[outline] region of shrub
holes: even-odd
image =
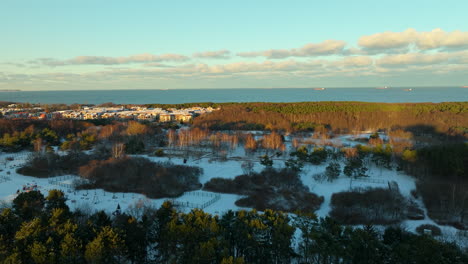
[[[260,164],[261,164],[266,167],[272,167],[273,165],[273,160],[267,155],[263,155],[262,157],[261,155]]]
[[[131,159],[129,157],[117,159],[112,158],[104,161],[94,160],[79,168],[79,175],[92,181],[92,183],[80,186],[83,188],[102,188],[108,191],[115,192],[135,192],[144,194],[151,198],[174,197],[180,196],[186,191],[195,190],[200,188],[199,177],[202,173],[202,169],[198,167],[179,165],[175,165],[171,163],[155,163],[145,158],[136,157]]]
[[[358,224],[391,224],[400,222],[405,216],[406,201],[400,193],[382,188],[369,188],[367,189],[358,189],[351,191],[342,192],[333,194],[331,200],[332,209],[329,215],[338,221],[344,224],[349,224],[353,225]]]
[[[241,191],[236,188],[236,185],[234,181],[230,179],[220,178],[212,178],[211,180],[204,184],[204,185],[203,189],[209,191],[223,193],[237,193]]]
[[[313,175],[312,174],[312,178],[316,181],[320,183],[322,183],[327,178],[326,174],[322,173],[317,173]]]
[[[338,178],[341,172],[341,168],[339,163],[335,162],[331,162],[326,168],[325,173],[326,177],[329,182],[331,182]]]
[[[35,152],[30,155],[24,166],[18,169],[17,172],[24,175],[42,178],[52,176],[57,176],[67,174],[78,174],[78,168],[86,164],[91,160],[99,157],[95,155],[88,155],[82,152],[71,152],[64,156],[60,156],[52,152],[47,152],[43,153],[39,152]]]
[[[158,157],[163,157],[165,154],[163,149],[159,149],[155,151],[154,155]]]
[[[214,178],[204,184],[204,190],[217,192],[238,194],[248,196],[236,201],[236,205],[255,208],[259,210],[271,209],[291,212],[296,211],[314,211],[318,209],[323,201],[323,197],[320,197],[315,194],[309,192],[307,187],[303,185],[297,171],[286,169],[278,170],[270,168],[266,168],[262,172],[249,175],[240,175],[233,179]]]

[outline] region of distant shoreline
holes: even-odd
[[[0,92],[19,92],[23,90],[19,90],[15,89],[17,90],[13,89],[2,89],[4,90],[0,90]]]
[[[439,102],[466,101],[468,90],[457,87],[409,88],[392,87],[392,89],[378,90],[374,88],[326,88],[319,92],[312,89],[299,88],[269,89],[202,89],[138,90],[95,90],[37,91],[24,90],[17,92],[10,90],[2,90],[7,92],[2,93],[1,100],[8,101],[53,104],[71,104],[75,103],[86,104],[99,104],[110,102],[117,104],[150,104],[154,103],[169,104],[176,104],[196,102],[214,102],[218,103],[229,102],[285,102],[324,101],[353,101],[389,103],[406,102],[410,103],[423,102]],[[403,89],[412,89],[411,94]]]

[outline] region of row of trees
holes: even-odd
[[[194,120],[194,125],[219,130],[237,129],[252,130],[282,130],[286,131],[313,130],[319,127],[330,127],[334,132],[347,133],[354,131],[373,130],[383,129],[390,130],[395,127],[410,127],[423,132],[424,126],[431,127],[440,132],[463,135],[467,129],[461,129],[468,119],[467,102],[453,103],[444,103],[434,104],[430,103],[410,104],[394,104],[347,102],[305,102],[303,103],[246,103],[222,105],[221,110],[200,117]]]
[[[410,175],[415,176],[418,180],[417,186],[418,192],[422,197],[428,211],[428,215],[433,219],[442,224],[449,224],[464,229],[468,226],[468,143],[460,143],[458,144],[446,144],[442,145],[428,146],[414,150],[404,152],[399,161],[399,166]]]
[[[109,124],[97,125],[85,121],[63,120],[40,121],[24,120],[6,120],[0,119],[0,148],[4,151],[17,151],[27,149],[32,149],[39,150],[38,145],[46,148],[52,146],[58,146],[63,150],[79,151],[90,149],[98,142],[123,142],[129,145],[129,150],[139,151],[141,147],[135,149],[131,147],[140,145],[146,142],[159,143],[155,141],[165,141],[157,135],[162,135],[160,129],[147,124],[140,123],[135,121],[123,122],[106,122]]]
[[[75,263],[214,263],[311,263],[322,264],[347,263],[351,264],[410,263],[420,264],[443,263],[467,263],[468,255],[453,244],[442,243],[427,236],[414,235],[396,228],[389,228],[382,235],[369,225],[363,228],[353,228],[341,226],[330,218],[318,219],[312,214],[299,214],[292,219],[283,213],[269,210],[259,213],[255,211],[229,211],[219,216],[214,216],[197,209],[182,214],[167,202],[157,209],[144,206],[137,208],[139,217],[118,211],[112,217],[101,211],[89,214],[79,210],[73,212],[68,209],[63,192],[52,190],[45,199],[40,192],[22,193],[15,198],[12,208],[5,208],[0,211],[0,263]],[[301,231],[297,241],[293,242],[296,228]]]

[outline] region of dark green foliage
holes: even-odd
[[[159,157],[163,157],[165,154],[163,149],[157,149],[154,154],[155,156]]]
[[[58,136],[55,131],[52,130],[48,128],[45,128],[35,137],[40,138],[50,145],[57,145],[59,144],[59,140]]]
[[[302,161],[298,159],[289,158],[285,163],[285,167],[293,171],[300,172],[302,169],[304,165]]]
[[[391,169],[392,157],[392,153],[393,155],[392,149],[390,145],[386,144],[387,145],[378,145],[371,150],[372,156],[371,161],[379,167],[383,167],[389,169]]]
[[[145,149],[145,145],[141,139],[140,139],[136,136],[132,136],[132,138],[131,136],[126,144],[125,142],[125,149],[126,153],[131,154],[138,154],[143,153]]]
[[[300,160],[305,162],[306,161],[307,161],[309,157],[308,150],[305,146],[301,146],[295,151],[290,154],[292,157],[296,157]]]
[[[21,192],[13,201],[13,211],[21,218],[25,220],[29,220],[34,218],[34,217],[38,216],[44,207],[45,201],[43,195],[38,191],[31,191],[27,192]]]
[[[68,206],[66,204],[66,200],[65,195],[62,191],[58,190],[50,190],[48,196],[44,199],[46,199],[46,203],[45,206],[46,210],[50,212],[54,209],[59,209],[68,210]]]
[[[260,164],[261,164],[266,167],[272,167],[273,165],[273,161],[269,156],[265,154],[266,155],[261,156],[260,159]]]
[[[328,156],[328,153],[326,149],[324,148],[316,148],[309,154],[308,161],[315,165],[319,165],[327,160]]]
[[[343,171],[345,175],[351,178],[367,177],[366,173],[368,169],[364,166],[362,159],[358,157],[353,157],[355,158],[349,158],[346,163]]]
[[[331,182],[337,179],[339,176],[341,172],[341,167],[339,163],[337,162],[332,162],[326,167],[325,174],[325,175],[328,181]]]
[[[327,159],[329,155],[328,150],[324,148],[314,148],[312,152],[309,153],[308,149],[304,146],[301,146],[295,151],[291,153],[292,158],[293,157],[297,157],[298,160],[305,162],[309,162],[315,165],[319,165],[327,160]]]
[[[172,104],[147,104],[144,106],[151,108],[158,108],[167,109],[171,108],[180,109],[194,107],[202,107],[206,108],[210,107],[215,108],[219,107],[222,104],[210,102],[200,102],[198,103],[192,103]]]
[[[405,263],[428,264],[451,263],[458,264],[467,263],[468,256],[453,244],[442,243],[427,236],[414,235],[398,229],[392,228],[387,229],[382,238],[371,225],[355,229],[342,226],[330,218],[318,219],[311,213],[298,214],[292,222],[287,214],[266,209],[262,214],[255,211],[229,211],[219,216],[211,215],[197,209],[184,213],[176,211],[170,202],[166,202],[158,209],[145,208],[140,219],[124,213],[111,218],[102,211],[89,216],[77,212],[68,214],[68,208],[41,209],[36,212],[36,217],[28,220],[21,221],[21,216],[9,208],[0,211],[0,263],[38,263],[57,264],[68,263],[72,264],[99,263],[223,263],[344,263],[358,264],[365,263]],[[295,228],[301,229],[301,236],[297,241],[300,251],[294,252],[293,246]],[[48,196],[48,200],[61,198],[60,192],[53,191]],[[45,200],[39,193],[35,193],[36,199]]]

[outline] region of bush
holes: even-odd
[[[307,192],[297,192],[289,190],[283,190],[276,192],[271,189],[265,188],[258,191],[244,198],[237,200],[235,204],[242,207],[251,207],[263,211],[266,209],[270,209],[289,212],[295,212],[299,211],[304,212],[313,212],[319,209],[325,198],[320,197],[313,193]]]
[[[434,225],[428,224],[425,224],[421,225],[416,228],[416,232],[422,235],[423,233],[424,235],[424,230],[431,230],[432,236],[440,236],[441,234],[442,233],[440,228]]]
[[[382,188],[369,188],[367,189],[359,189],[352,191],[342,192],[333,194],[331,200],[332,209],[329,215],[341,223],[354,225],[357,224],[392,224],[400,222],[405,216],[406,201],[400,193]]]
[[[88,155],[82,152],[71,152],[64,156],[58,155],[52,152],[48,152],[42,153],[37,152],[31,154],[26,162],[22,167],[17,170],[18,173],[28,176],[43,178],[52,176],[56,176],[68,174],[78,174],[78,168],[86,164],[91,160],[98,158],[104,158],[96,155]]]
[[[259,173],[253,173],[250,175],[240,175],[233,179],[214,178],[204,184],[204,190],[216,192],[245,195],[248,196],[237,201],[235,205],[255,208],[259,210],[271,209],[291,212],[296,211],[314,211],[318,209],[323,201],[323,197],[320,197],[315,194],[309,192],[307,187],[303,185],[297,171],[286,169],[279,170],[268,168]]]
[[[154,155],[158,157],[163,157],[165,154],[163,149],[159,149],[155,151]]]
[[[195,190],[200,188],[199,177],[202,173],[202,169],[198,167],[179,165],[175,165],[171,163],[155,163],[145,158],[136,157],[132,158],[125,157],[125,158],[116,159],[112,158],[104,161],[93,160],[86,165],[79,168],[79,175],[93,182],[82,186],[79,188],[100,188],[112,192],[132,192],[141,193],[151,198],[174,197],[180,196],[187,191]]]
[[[317,173],[313,175],[312,174],[312,178],[316,181],[320,183],[322,183],[327,177],[325,173]]]
[[[218,178],[212,178],[211,180],[206,183],[205,184],[203,188],[205,190],[214,192],[225,193],[239,193],[241,190],[238,189],[235,183],[232,179]]]
[[[325,173],[326,177],[329,182],[331,182],[337,179],[339,176],[341,172],[341,168],[339,163],[335,162],[331,162],[326,168]]]

